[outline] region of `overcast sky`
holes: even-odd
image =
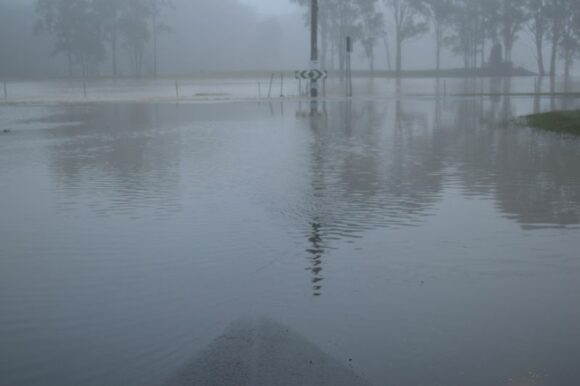
[[[290,2],[290,0],[238,0],[242,3],[247,4],[256,8],[260,13],[268,15],[274,15],[289,14],[299,12],[299,9],[297,5]]]

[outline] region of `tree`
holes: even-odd
[[[533,38],[536,50],[536,57],[538,65],[538,69],[540,76],[545,76],[545,69],[543,53],[544,47],[544,42],[546,35],[548,25],[547,14],[547,0],[526,0],[526,9],[529,15],[529,20],[527,24],[527,27]]]
[[[141,76],[143,72],[143,61],[146,44],[149,40],[151,36],[148,27],[148,23],[151,9],[146,0],[125,0],[120,22],[120,31],[123,44],[129,55],[131,61],[134,67],[134,72],[135,76]]]
[[[152,28],[153,46],[153,75],[156,77],[158,73],[158,44],[159,34],[162,32],[170,32],[172,29],[161,21],[165,10],[174,6],[171,0],[149,0],[149,10],[151,17]]]
[[[562,21],[560,48],[560,55],[564,63],[564,74],[567,79],[570,75],[570,71],[574,58],[577,54],[580,47],[578,40],[579,36],[577,26],[577,19],[580,7],[575,0],[567,0],[564,5],[564,12],[565,16]]]
[[[419,36],[427,32],[429,28],[428,24],[425,19],[426,11],[423,5],[420,1],[410,0],[383,0],[393,19],[395,31],[396,55],[396,70],[397,76],[400,76],[402,68],[403,44],[406,40]]]
[[[558,49],[562,40],[563,24],[566,17],[567,8],[566,6],[569,0],[550,0],[548,4],[546,11],[548,19],[549,36],[551,41],[550,70],[550,76],[553,77],[556,75],[556,70]]]
[[[103,39],[110,44],[109,48],[112,62],[112,72],[114,77],[117,77],[118,73],[117,49],[119,38],[120,24],[124,9],[125,11],[123,0],[99,0],[95,2],[96,11],[101,21],[103,35]]]
[[[440,69],[441,52],[445,37],[445,33],[451,22],[453,9],[453,0],[422,0],[427,13],[427,15],[432,24],[436,46],[436,68],[438,72]]]
[[[364,50],[365,56],[369,61],[369,66],[372,73],[375,68],[374,63],[374,50],[380,37],[384,35],[384,31],[385,27],[384,22],[384,16],[377,10],[377,0],[359,0],[357,5],[358,7],[358,11],[361,17],[361,42]]]
[[[90,0],[38,0],[36,4],[36,12],[39,17],[35,26],[35,33],[47,33],[54,36],[55,40],[54,55],[64,53],[67,57],[69,76],[72,76],[74,62],[80,64],[82,76],[87,76],[89,71],[96,72],[96,66],[105,58],[105,51],[101,37],[101,27],[100,20],[94,6],[94,2]]]
[[[476,0],[467,0],[465,1],[454,1],[451,16],[451,22],[453,33],[445,39],[447,44],[455,54],[463,55],[465,69],[474,69],[477,65],[477,52],[481,35],[480,27],[482,24],[480,20],[481,14]]]
[[[525,9],[525,0],[501,0],[501,34],[504,45],[504,56],[507,63],[511,64],[512,60],[512,54],[514,42],[516,41],[519,32],[522,28],[527,20]]]

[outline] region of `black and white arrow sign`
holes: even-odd
[[[296,79],[305,79],[314,80],[325,79],[329,76],[328,75],[327,71],[323,70],[306,70],[302,71],[296,71],[295,74]]]

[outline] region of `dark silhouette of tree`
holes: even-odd
[[[375,48],[378,43],[379,38],[385,34],[385,22],[383,14],[378,9],[378,0],[358,0],[358,8],[361,18],[361,43],[364,50],[365,57],[368,59],[371,72],[374,72],[375,68],[374,64],[375,54]]]
[[[429,27],[426,18],[426,10],[422,2],[413,0],[383,0],[393,19],[395,32],[396,54],[396,65],[395,69],[398,76],[400,76],[402,68],[403,47],[403,43],[408,40],[419,36],[428,32]]]
[[[88,0],[37,0],[36,11],[39,18],[35,27],[35,33],[46,33],[54,36],[55,42],[53,54],[63,54],[67,57],[69,73],[72,77],[73,65],[77,62],[81,67],[81,75],[86,77],[91,70],[94,74],[97,70],[96,66],[105,59],[105,51],[101,37],[101,23],[95,8],[95,2]]]
[[[153,44],[153,75],[156,77],[158,74],[158,42],[160,33],[165,32],[171,32],[172,28],[168,25],[162,22],[162,18],[166,9],[174,7],[171,0],[149,0],[150,13],[151,17],[151,21]]]
[[[452,0],[423,0],[424,6],[426,8],[428,17],[432,25],[436,47],[436,68],[438,72],[440,69],[440,65],[441,53],[444,42],[445,34],[451,23],[453,8],[453,4]]]
[[[501,26],[500,30],[504,46],[504,57],[506,61],[511,64],[512,60],[512,53],[514,44],[518,37],[518,33],[520,32],[527,20],[525,9],[525,0],[501,0],[501,9],[500,14]]]
[[[121,38],[124,46],[134,67],[134,76],[141,76],[143,72],[143,61],[146,44],[152,36],[148,28],[148,21],[151,14],[151,8],[146,0],[125,0],[125,7],[120,22],[120,26]]]
[[[527,27],[533,38],[536,50],[536,58],[538,65],[538,71],[541,76],[545,75],[545,69],[543,52],[544,48],[544,42],[546,38],[548,25],[547,14],[547,0],[527,0],[526,5],[526,10],[529,14],[529,20],[527,24]]]

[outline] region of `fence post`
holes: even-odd
[[[281,82],[280,97],[283,98],[284,96],[284,75],[285,74],[281,73]]]
[[[270,81],[268,94],[268,98],[272,97],[271,96],[272,87],[274,78],[274,73],[272,73],[271,76]]]

